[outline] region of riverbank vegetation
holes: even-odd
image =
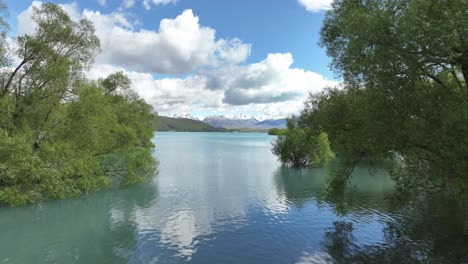
[[[331,148],[343,166],[330,183],[333,190],[343,188],[349,180],[353,166],[361,159],[389,159],[394,161],[391,173],[400,190],[423,190],[433,192],[462,192],[468,188],[468,163],[466,159],[468,146],[468,21],[466,17],[466,1],[412,0],[399,1],[393,0],[374,0],[370,1],[336,1],[331,10],[327,12],[321,32],[321,44],[332,59],[332,67],[342,79],[342,85],[317,94],[311,94],[302,113],[297,119],[297,127],[311,135],[327,134]],[[284,138],[279,138],[276,144],[280,144],[296,136],[287,134]]]
[[[16,37],[10,48],[7,47],[6,34],[8,27],[3,18],[0,22],[2,33],[0,52],[1,57],[0,128],[0,204],[16,206],[48,199],[56,199],[69,197],[97,190],[114,182],[125,185],[143,181],[154,175],[156,168],[156,162],[151,155],[153,128],[156,115],[150,106],[137,96],[130,88],[130,80],[120,71],[97,81],[86,80],[83,72],[89,68],[100,49],[100,43],[95,34],[93,26],[89,20],[72,21],[66,12],[56,5],[49,3],[34,7],[33,20],[37,25],[35,33]]]
[[[272,128],[268,130],[268,134],[271,135],[286,135],[287,131],[287,129],[285,128]]]

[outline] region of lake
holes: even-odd
[[[270,152],[272,136],[253,133],[175,133],[156,133],[154,155],[160,162],[158,175],[152,182],[114,190],[109,189],[72,199],[46,202],[19,208],[0,208],[0,263],[252,263],[467,263],[468,236],[467,213],[454,201],[433,197],[422,197],[416,201],[397,201],[390,199],[395,187],[384,169],[384,164],[361,163],[354,169],[350,190],[345,194],[336,198],[328,195],[325,188],[330,168],[294,170],[282,167]]]

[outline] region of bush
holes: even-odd
[[[333,158],[334,154],[330,147],[327,134],[323,132],[318,134],[312,133],[309,128],[302,128],[297,126],[293,120],[288,120],[288,128],[286,134],[278,136],[278,138],[272,143],[273,145],[272,151],[284,165],[298,167],[320,166],[325,164]]]

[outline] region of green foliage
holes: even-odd
[[[304,127],[328,133],[333,149],[343,163],[342,175],[331,183],[341,187],[347,178],[346,173],[359,159],[368,157],[376,159],[389,158],[396,161],[391,173],[401,190],[423,189],[433,191],[466,190],[468,165],[465,152],[468,148],[468,43],[466,11],[466,1],[423,0],[372,0],[368,1],[335,1],[333,8],[327,13],[322,30],[322,44],[331,58],[334,70],[344,78],[343,87],[328,90],[320,94],[311,95],[299,122]]]
[[[43,4],[34,8],[33,18],[38,26],[35,34],[17,37],[18,47],[15,53],[22,59],[18,66],[5,74],[0,94],[0,204],[16,206],[48,199],[61,199],[97,190],[112,183],[126,185],[144,181],[151,178],[156,172],[156,162],[151,155],[153,128],[156,116],[151,107],[130,90],[130,80],[121,72],[115,73],[95,82],[84,79],[83,71],[92,61],[99,48],[99,41],[90,22],[86,20],[75,22],[58,6],[51,4]]]
[[[121,71],[109,75],[106,79],[101,78],[98,82],[100,87],[102,87],[103,93],[106,95],[113,93],[111,94],[125,94],[129,92],[127,91],[132,91],[128,88],[130,88],[131,82],[128,77]]]
[[[334,153],[331,151],[327,135],[324,133],[314,134],[309,128],[303,127],[298,127],[294,119],[289,119],[287,131],[285,135],[279,135],[273,143],[273,152],[283,164],[295,167],[320,166],[326,163],[334,157]]]
[[[268,134],[271,135],[286,135],[287,133],[287,129],[273,128],[272,128],[268,130]]]

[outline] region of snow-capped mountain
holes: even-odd
[[[258,120],[258,119],[253,117],[253,116],[244,115],[244,114],[235,115],[227,114],[229,115],[224,115],[225,118],[235,120],[248,120],[253,119]]]
[[[185,114],[176,114],[168,115],[168,117],[180,119],[188,119],[201,121],[200,119],[195,116],[192,115],[187,113],[183,113]]]
[[[214,116],[209,116],[204,119],[203,118],[203,122],[211,125],[215,127],[230,128],[248,128],[261,129],[278,128],[282,128],[286,127],[286,119],[268,119],[261,121],[251,116],[243,115],[228,115],[224,116],[220,115],[216,115]]]
[[[218,115],[214,115],[216,116],[209,116],[204,119],[203,122],[213,126],[215,127],[232,128],[249,128],[254,127],[257,122],[258,124],[258,120],[252,117],[251,117],[244,115],[228,115],[224,116]]]

